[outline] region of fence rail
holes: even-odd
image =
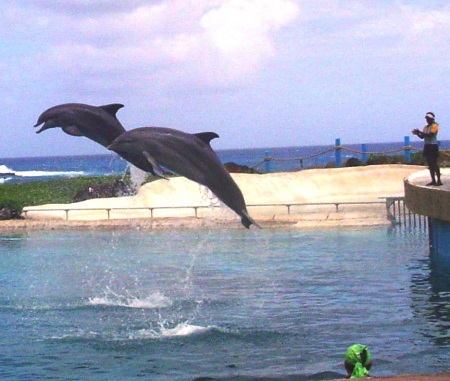
[[[282,207],[286,208],[286,213],[291,216],[292,208],[293,207],[335,206],[335,213],[340,211],[341,206],[385,205],[386,209],[386,217],[393,225],[405,225],[413,227],[427,227],[427,220],[422,216],[414,214],[408,210],[404,202],[404,197],[380,197],[380,201],[365,201],[328,202],[306,203],[279,203],[257,204],[247,204],[247,208],[262,207]],[[75,208],[31,208],[22,210],[26,219],[29,213],[36,212],[65,212],[65,221],[69,221],[69,212],[92,211],[106,211],[107,219],[110,220],[112,211],[119,211],[146,210],[150,211],[150,218],[154,218],[154,211],[159,210],[168,210],[193,209],[193,217],[198,218],[198,211],[201,209],[211,209],[220,208],[220,205],[205,206],[203,205],[194,205],[192,206],[166,206],[144,207],[131,207]]]
[[[385,197],[387,217],[391,222],[393,224],[397,225],[401,225],[414,228],[425,229],[428,227],[428,218],[425,216],[413,213],[408,209],[405,203],[404,197]]]
[[[342,152],[345,151],[361,156],[362,163],[366,164],[370,155],[391,155],[395,153],[403,153],[404,158],[406,163],[411,163],[411,155],[413,151],[421,151],[421,148],[412,147],[409,136],[405,136],[404,139],[403,145],[393,149],[382,151],[370,151],[367,144],[361,144],[361,149],[359,150],[341,145],[341,139],[339,138],[335,139],[335,145],[322,151],[300,157],[282,158],[276,158],[271,155],[270,150],[266,150],[264,159],[249,167],[254,169],[259,167],[264,164],[266,172],[272,172],[272,162],[287,162],[291,161],[300,163],[302,169],[303,167],[303,162],[315,158],[322,156],[334,151],[334,156],[336,167],[342,167],[344,163],[343,162]],[[449,153],[442,151],[442,154],[450,157]]]

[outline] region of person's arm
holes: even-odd
[[[418,136],[419,138],[423,139],[426,137],[431,137],[435,136],[438,132],[438,125],[435,123],[433,123],[428,133],[426,133],[417,129],[414,129],[412,132],[413,134]]]
[[[423,133],[423,132],[416,128],[417,129],[412,130],[412,134],[417,136],[421,139],[425,139],[423,138],[427,135]]]

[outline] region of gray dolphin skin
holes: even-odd
[[[222,201],[241,217],[242,224],[248,229],[251,224],[260,227],[248,214],[243,196],[241,191],[210,146],[210,141],[219,135],[210,132],[191,134],[169,128],[151,127],[142,127],[120,134],[107,148],[123,156],[124,152],[144,155],[157,173],[162,176],[164,168],[207,187]]]
[[[126,131],[117,118],[115,113],[125,105],[119,104],[111,104],[100,106],[95,106],[78,103],[68,103],[55,106],[46,110],[40,115],[37,122],[34,127],[44,125],[35,133],[40,133],[51,128],[61,127],[64,132],[72,136],[84,136],[106,147],[110,144],[120,135]],[[126,160],[142,170],[156,175],[151,165],[148,161],[145,156],[133,153],[123,153],[122,157]]]
[[[119,121],[116,116],[117,111],[124,106],[121,104],[111,104],[98,107],[79,103],[69,103],[55,106],[43,112],[39,117],[35,127],[44,124],[36,133],[40,133],[50,128],[61,127],[63,131],[72,136],[84,136],[106,147],[118,136],[126,131]]]

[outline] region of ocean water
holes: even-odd
[[[3,182],[8,184],[84,175],[89,176],[117,174],[125,173],[129,164],[115,154],[108,153],[103,155],[33,157],[19,158],[0,158],[0,186]],[[310,167],[324,167],[327,163],[335,161],[335,153],[332,146],[300,146],[296,147],[286,147],[218,150],[217,154],[223,163],[231,162],[252,167],[261,172],[284,172],[295,171]],[[381,143],[371,144],[367,147],[369,152],[389,152],[398,150],[392,154],[403,155],[403,142],[394,142],[392,143]],[[361,155],[350,150],[362,151],[361,145],[354,144],[352,145],[343,145],[347,150],[342,151],[343,161],[351,157],[363,158]],[[450,145],[450,141],[441,141],[441,149],[447,149]],[[263,161],[268,153],[273,160],[266,165]],[[418,149],[422,146],[420,142],[413,142],[412,146]]]
[[[150,380],[154,381],[219,380],[306,380],[333,379],[345,376],[342,364],[346,347],[358,341],[370,346],[373,358],[372,374],[378,376],[405,373],[431,373],[449,370],[450,344],[450,259],[429,256],[426,232],[392,227],[315,230],[259,230],[233,229],[158,231],[38,231],[0,236],[0,380]]]

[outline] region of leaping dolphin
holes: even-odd
[[[122,133],[107,148],[116,152],[121,156],[125,153],[137,154],[145,156],[157,174],[163,175],[163,167],[207,187],[229,207],[241,217],[242,224],[248,229],[252,223],[260,227],[250,216],[247,211],[243,195],[239,188],[223,165],[209,144],[211,140],[218,137],[217,133],[209,132],[197,134],[191,134],[169,128],[151,127],[142,127]]]
[[[100,106],[95,106],[78,103],[68,103],[55,106],[44,111],[39,117],[35,127],[44,124],[36,133],[40,133],[50,128],[61,127],[64,132],[72,136],[84,136],[106,147],[110,144],[120,135],[126,131],[117,118],[115,113],[125,105],[119,104],[111,104]],[[145,157],[141,155],[133,153],[124,153],[120,155],[126,160],[142,170],[156,175],[151,165]]]

